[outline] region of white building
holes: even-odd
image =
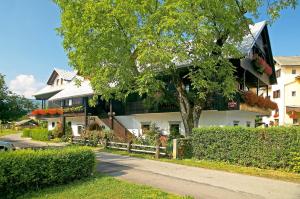
[[[96,122],[100,125],[114,130],[115,133],[124,136],[129,133],[136,135],[141,135],[144,129],[148,129],[151,124],[155,123],[165,135],[172,129],[184,134],[184,128],[179,109],[177,104],[166,104],[162,105],[157,109],[145,107],[141,98],[137,96],[130,96],[125,103],[113,100],[109,103],[99,98],[96,107],[90,107],[87,100],[94,94],[88,80],[84,80],[73,72],[54,69],[47,83],[47,86],[35,94],[36,99],[42,100],[43,104],[43,108],[49,108],[43,112],[40,110],[34,112],[36,116],[48,120],[48,130],[54,129],[58,122],[71,125],[74,136],[79,136],[81,131],[92,121]],[[276,79],[271,48],[268,33],[266,22],[261,22],[249,27],[251,28],[251,34],[247,35],[239,48],[244,55],[242,59],[232,61],[236,68],[237,86],[240,90],[240,94],[233,101],[229,101],[221,96],[211,96],[207,101],[206,109],[202,113],[199,122],[200,126],[244,126],[255,127],[255,119],[257,115],[269,115],[271,112],[269,108],[259,107],[259,104],[252,104],[248,99],[244,100],[243,93],[252,90],[256,91],[276,83]],[[253,64],[253,60],[258,58],[264,61],[264,65],[259,65],[259,67],[263,67],[263,71],[259,71]],[[76,83],[76,79],[80,79],[83,81],[79,87]],[[63,113],[55,110],[50,108],[59,108],[63,109]],[[109,117],[109,112],[114,112],[114,117]]]
[[[273,58],[276,62],[275,66],[277,79],[277,84],[269,87],[268,91],[270,98],[278,104],[278,110],[272,112],[272,115],[269,117],[264,117],[263,121],[268,124],[283,125],[299,125],[300,119],[299,121],[300,115],[300,56],[278,56]]]

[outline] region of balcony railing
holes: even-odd
[[[131,114],[151,113],[169,112],[177,112],[179,111],[179,107],[177,105],[171,104],[165,104],[159,105],[156,107],[146,107],[143,101],[137,101],[135,102],[127,102],[125,106],[125,113],[126,115]]]
[[[272,101],[267,97],[258,96],[254,93],[250,91],[244,92],[241,91],[236,94],[232,100],[229,100],[220,94],[215,94],[208,97],[206,104],[206,110],[216,110],[220,111],[233,110],[242,110],[252,112],[256,112],[256,113],[269,115],[271,112],[271,110],[275,110],[278,108],[276,103]]]

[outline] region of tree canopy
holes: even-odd
[[[31,101],[10,91],[7,87],[5,83],[4,77],[5,76],[0,73],[0,119],[2,122],[13,121],[14,121],[20,118],[36,107]]]
[[[249,24],[253,24],[253,17],[260,15],[258,11],[267,1],[269,14],[272,20],[277,18],[281,9],[291,6],[296,6],[298,0],[277,0],[273,1],[253,0],[195,0],[185,1],[177,0],[80,0],[72,1],[66,0],[55,0],[61,10],[61,26],[57,29],[63,38],[63,45],[68,55],[71,64],[82,75],[90,80],[95,93],[105,99],[125,99],[130,93],[146,94],[150,96],[155,96],[157,92],[166,92],[166,81],[160,76],[169,76],[176,89],[176,97],[180,105],[181,113],[186,131],[190,133],[192,126],[197,126],[203,105],[210,92],[218,92],[229,98],[236,92],[234,73],[235,69],[228,58],[239,58],[243,56],[236,48],[245,35],[249,33]],[[189,66],[188,72],[184,77],[180,76],[178,68]],[[186,87],[188,83],[194,95],[189,95]]]

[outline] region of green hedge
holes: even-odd
[[[23,130],[22,137],[31,137],[31,129],[26,128],[24,129]]]
[[[69,147],[62,149],[30,150],[20,150],[9,152],[0,152],[0,198],[15,198],[16,196],[29,190],[36,189],[57,184],[62,184],[72,180],[90,176],[94,170],[95,160],[95,155],[93,151],[85,147]]]
[[[26,137],[30,137],[34,140],[45,141],[49,140],[49,135],[50,137],[52,133],[46,129],[42,128],[34,128],[32,129],[24,129],[23,131],[23,135],[21,136]]]
[[[299,166],[300,138],[300,127],[286,127],[260,128],[225,127],[209,127],[207,128],[198,128],[193,130],[192,139],[193,156],[198,159],[204,159],[209,160],[222,161],[245,166],[252,166],[262,168],[271,168],[276,169],[281,168],[297,172],[300,172]]]

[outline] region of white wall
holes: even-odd
[[[126,116],[116,116],[116,119],[122,123],[127,129],[135,135],[138,136],[142,134],[141,126],[143,122],[148,123],[146,122],[154,123],[161,129],[163,134],[169,134],[169,130],[170,122],[180,122],[180,133],[184,135],[184,126],[179,112],[171,112],[167,113],[156,113],[138,114]],[[246,126],[249,121],[252,128],[255,126],[255,120],[256,114],[254,113],[242,111],[203,111],[199,123],[200,127],[203,126],[233,126],[234,121],[239,121],[239,126]]]
[[[199,125],[200,127],[205,126],[233,126],[234,122],[234,121],[238,121],[239,126],[246,126],[248,121],[249,122],[251,127],[255,127],[255,118],[257,114],[255,113],[243,111],[235,110],[237,111],[231,110],[233,111],[211,111],[207,110],[209,111],[203,111],[200,118]]]
[[[78,126],[84,126],[84,117],[67,117],[66,120],[66,124],[68,124],[68,122],[71,122],[71,125],[73,136],[80,136],[79,132],[78,131]]]
[[[154,123],[159,127],[163,134],[169,134],[169,129],[170,123],[168,122],[179,122],[180,124],[180,129],[179,129],[181,134],[184,134],[184,127],[182,122],[180,113],[178,112],[171,112],[167,113],[155,113],[137,114],[126,116],[116,116],[116,119],[122,123],[127,129],[135,135],[138,136],[142,134],[141,125],[143,123]]]
[[[79,125],[84,126],[85,120],[84,122],[84,117],[67,117],[66,120],[66,124],[67,126],[68,122],[71,122],[71,126],[73,135],[76,136],[80,136],[80,134],[78,132],[78,127]],[[56,127],[57,123],[57,122],[61,121],[61,118],[49,118],[47,119],[48,123],[48,130],[52,130]],[[52,122],[56,123],[55,124],[54,128],[53,126],[52,128]]]
[[[58,118],[50,118],[52,119],[47,119],[48,123],[48,130],[53,130],[56,126],[58,121],[59,123],[60,119]],[[54,127],[52,127],[52,122],[54,122]]]

